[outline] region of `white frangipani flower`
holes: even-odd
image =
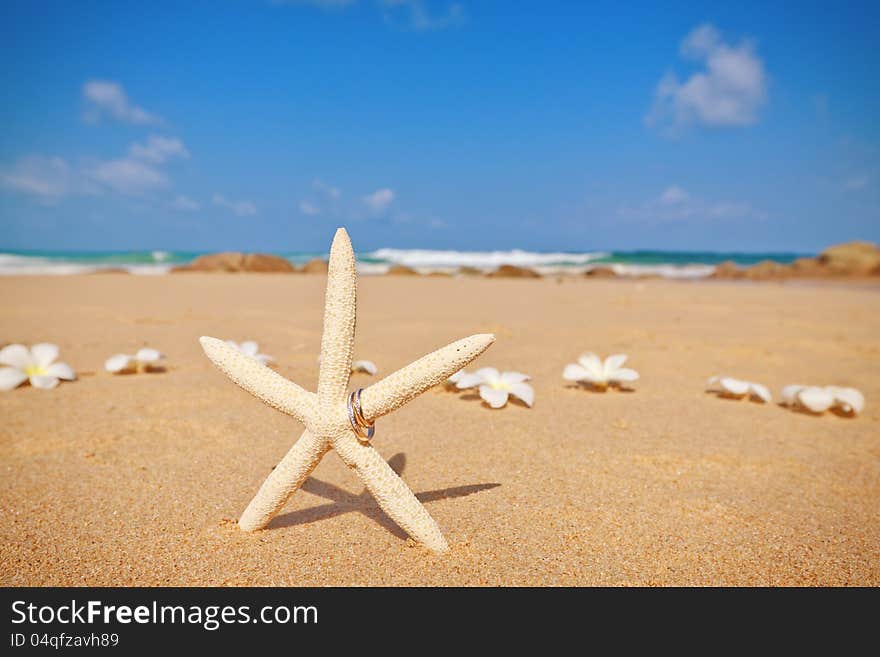
[[[581,383],[588,383],[600,389],[605,389],[610,385],[618,385],[639,380],[639,374],[635,370],[622,367],[629,356],[622,354],[617,354],[609,356],[603,360],[595,354],[589,352],[582,355],[576,364],[567,364],[562,375],[564,379]]]
[[[491,408],[502,408],[507,404],[509,395],[514,395],[531,408],[534,401],[534,391],[531,385],[524,383],[531,377],[518,372],[505,372],[501,373],[495,368],[488,367],[480,369],[473,373],[461,372],[455,384],[458,389],[466,389],[478,386],[481,398],[489,404]]]
[[[748,396],[754,400],[758,400],[767,403],[772,402],[772,395],[767,387],[759,383],[740,380],[731,377],[721,376],[714,376],[707,380],[707,390],[717,392],[722,395],[737,398],[743,398]]]
[[[0,390],[5,391],[12,390],[27,380],[34,388],[51,389],[57,386],[60,379],[69,380],[76,380],[76,374],[70,366],[62,362],[55,362],[59,353],[58,345],[47,343],[34,344],[30,349],[20,344],[11,344],[0,350],[0,364],[6,367],[0,367]]]
[[[374,375],[378,372],[376,365],[372,361],[366,360],[354,360],[351,365],[351,373],[365,373],[370,375]]]
[[[141,348],[135,355],[121,354],[117,354],[112,356],[106,360],[104,366],[106,371],[116,374],[121,373],[148,371],[155,368],[164,355],[155,349],[149,348]]]
[[[830,409],[836,409],[848,415],[854,415],[862,412],[865,405],[864,395],[858,390],[850,387],[826,386],[809,386],[796,384],[786,386],[782,392],[783,403],[792,407],[799,407],[815,413],[821,413]]]
[[[445,388],[450,389],[457,389],[457,382],[461,379],[463,375],[467,374],[464,368],[449,376],[443,384]]]
[[[226,344],[243,354],[262,364],[267,365],[275,362],[275,359],[270,355],[259,353],[258,343],[250,340],[239,343],[231,340],[225,340]]]

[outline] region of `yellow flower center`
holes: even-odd
[[[33,364],[26,367],[24,371],[28,376],[39,376],[46,375],[46,372],[45,368],[38,365]]]
[[[495,390],[509,390],[509,387],[507,383],[500,379],[494,380],[489,382],[490,387]]]

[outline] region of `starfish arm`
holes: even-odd
[[[306,429],[279,464],[277,464],[243,513],[238,523],[241,530],[254,531],[264,528],[276,515],[294,492],[301,487],[331,446],[326,440],[316,437]]]
[[[271,406],[294,417],[304,424],[314,415],[315,395],[309,392],[267,367],[234,349],[221,340],[212,337],[202,336],[200,342],[206,354],[220,370],[224,372],[233,382]]]
[[[436,523],[408,486],[373,447],[359,443],[351,433],[346,434],[333,440],[333,447],[345,463],[353,469],[386,514],[414,539],[429,549],[438,552],[445,552],[450,548]]]
[[[494,341],[494,334],[478,334],[459,340],[428,354],[363,390],[361,397],[361,407],[364,418],[370,421],[393,411],[431,387],[442,382],[469,363],[486,350]]]
[[[317,392],[319,399],[336,401],[344,396],[348,387],[352,357],[355,326],[356,304],[356,282],[355,259],[349,236],[343,228],[338,228],[332,244],[329,259],[324,319],[320,358],[321,360]]]

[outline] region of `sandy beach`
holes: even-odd
[[[706,281],[361,277],[355,357],[376,361],[381,376],[450,341],[473,333],[494,332],[498,341],[474,364],[530,373],[537,394],[534,409],[515,404],[491,411],[474,394],[432,390],[378,423],[375,445],[419,496],[446,535],[452,551],[439,557],[408,541],[332,452],[267,530],[246,535],[234,523],[261,483],[303,429],[296,421],[263,405],[227,380],[204,356],[197,339],[201,334],[236,340],[253,339],[277,360],[277,371],[312,390],[316,382],[325,278],[319,275],[191,274],[176,276],[0,277],[0,343],[55,341],[80,378],[48,392],[28,387],[0,394],[0,585],[879,585],[880,568],[880,290],[874,285]],[[868,408],[856,419],[798,413],[778,406],[720,399],[704,392],[704,381],[716,373],[766,383],[777,398],[783,384],[851,385],[863,390]],[[641,375],[632,392],[590,393],[562,381],[562,368],[586,350],[626,354]],[[161,373],[111,377],[101,366],[108,355],[153,346],[168,355],[168,368]],[[356,374],[354,386],[375,380]]]

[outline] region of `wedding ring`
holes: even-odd
[[[360,401],[360,397],[363,389],[359,388],[348,395],[347,404],[347,411],[350,422],[355,433],[362,442],[368,442],[373,438],[375,431],[375,423],[368,423],[363,416]]]

